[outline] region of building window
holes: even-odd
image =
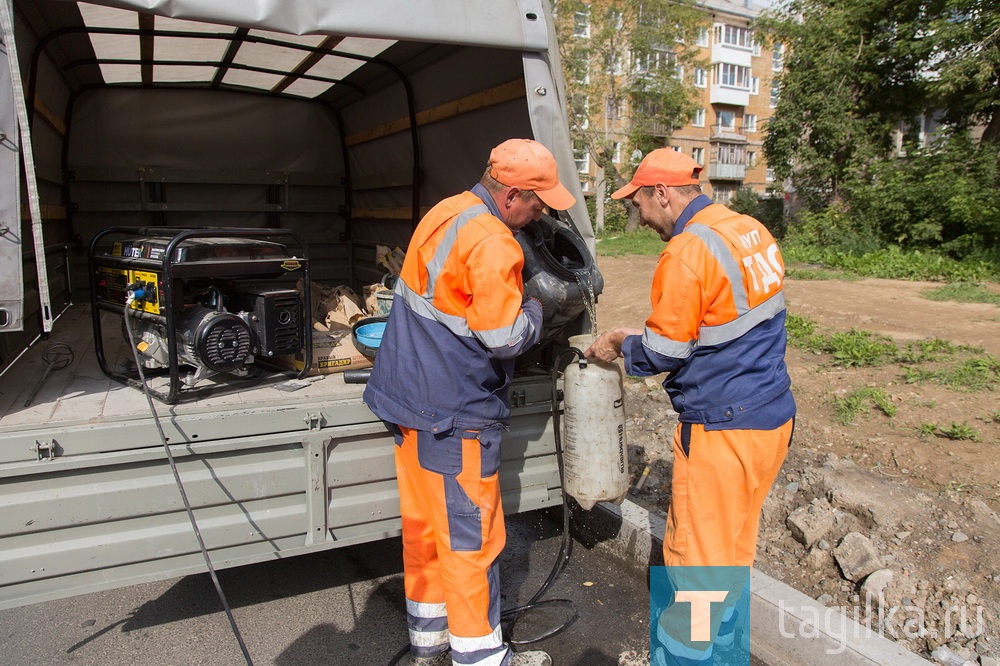
[[[779,72],[783,70],[783,62],[784,48],[782,43],[776,43],[773,48],[772,53],[772,71]]]
[[[635,62],[637,72],[642,73],[653,72],[670,68],[674,70],[677,75],[681,74],[682,70],[677,62],[675,54],[671,51],[655,48],[643,53],[637,54]]]
[[[590,57],[589,50],[583,50],[581,56],[572,62],[571,67],[572,75],[576,83],[583,85],[589,85],[590,81]]]
[[[753,168],[756,166],[756,162],[757,156],[756,151],[747,151],[747,168]]]
[[[614,142],[613,147],[613,151],[612,162],[616,164],[620,164],[622,159],[621,150],[622,152],[622,146],[621,142]]]
[[[751,77],[751,83],[750,94],[754,95],[758,95],[759,91],[760,79],[757,77]]]
[[[617,119],[621,117],[621,108],[618,99],[609,95],[606,97],[605,112],[605,117],[609,119]]]
[[[735,188],[719,186],[715,186],[713,189],[713,194],[712,199],[716,202],[725,204],[730,202],[735,192]]]
[[[696,87],[705,88],[707,85],[707,70],[703,68],[695,68],[694,73],[694,84]]]
[[[682,147],[678,146],[669,146],[669,148],[678,153],[683,153]]]
[[[691,124],[695,127],[704,127],[706,119],[706,112],[704,108],[700,108],[695,111],[695,113]]]
[[[747,49],[751,49],[752,39],[752,31],[748,28],[729,25],[715,24],[715,37],[716,43],[724,44],[728,46]]]
[[[743,145],[733,144],[720,144],[718,149],[717,160],[718,164],[731,165],[744,165],[746,159]]]
[[[589,98],[585,95],[572,95],[570,101],[570,107],[578,125],[582,129],[587,129],[589,126]]]
[[[749,90],[750,86],[751,72],[750,68],[733,64],[725,63],[720,63],[715,65],[715,81],[721,85]]]
[[[696,44],[700,47],[709,47],[709,33],[708,29],[704,27],[700,27],[698,32]]]
[[[747,132],[757,132],[757,116],[752,114],[748,114],[744,116],[744,130]]]
[[[625,71],[624,64],[624,59],[621,54],[605,55],[605,67],[608,72],[615,76],[623,75]]]
[[[760,43],[753,39],[752,44],[752,55],[759,57],[761,54],[761,48]]]
[[[704,165],[704,149],[700,147],[692,148],[691,157],[700,165]]]
[[[772,168],[767,168],[766,171],[766,181],[769,182],[773,182],[774,180],[774,169]]]
[[[717,111],[717,123],[720,128],[729,129],[735,129],[735,113],[731,111]]]
[[[590,38],[590,29],[589,12],[575,12],[574,17],[574,36],[584,38]]]
[[[574,141],[573,151],[578,173],[583,174],[589,174],[590,170],[590,157],[585,145],[582,141]]]
[[[780,95],[780,83],[776,80],[772,80],[771,86],[770,97],[770,107],[775,108],[778,103]]]

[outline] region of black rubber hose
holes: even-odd
[[[527,611],[540,607],[555,606],[567,607],[573,609],[572,615],[567,621],[551,630],[530,639],[518,640],[509,639],[510,644],[521,645],[533,643],[554,636],[566,629],[579,617],[572,601],[565,599],[555,599],[538,601],[569,562],[571,548],[570,525],[571,510],[568,495],[565,491],[565,477],[562,444],[560,431],[558,381],[559,368],[564,356],[572,353],[579,358],[584,358],[583,352],[576,348],[571,347],[558,354],[552,366],[551,387],[551,398],[554,438],[560,482],[563,489],[562,495],[563,513],[563,534],[559,552],[547,579],[526,604],[501,612],[501,618],[514,616],[514,620],[510,625],[510,631]]]
[[[217,576],[197,523],[189,500],[180,478],[175,462],[149,391],[146,381],[141,360],[138,355],[135,339],[130,323],[130,305],[126,304],[123,314],[125,326],[145,396],[177,486],[216,592],[229,621],[232,630],[248,666],[253,666],[252,660],[241,634]]]

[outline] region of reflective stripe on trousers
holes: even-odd
[[[509,652],[501,637],[498,557],[506,542],[498,476],[500,457],[500,431],[458,432],[443,436],[400,427],[402,437],[395,454],[401,508],[404,575],[411,653],[420,656],[434,656],[451,646],[453,663],[480,666],[500,666]]]

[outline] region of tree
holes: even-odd
[[[936,70],[929,83],[935,105],[942,110],[946,121],[960,129],[977,124],[985,126],[981,141],[1000,145],[1000,4],[985,0],[947,0],[941,15],[930,24],[935,46],[931,64]]]
[[[617,188],[626,182],[637,162],[630,159],[635,151],[642,153],[665,144],[671,133],[689,121],[695,110],[693,72],[699,51],[695,45],[698,30],[706,21],[706,15],[690,0],[553,0],[569,108],[569,119],[577,153],[588,154],[613,188]],[[630,228],[638,224],[637,216],[633,210],[630,214]],[[614,160],[616,154],[621,158],[617,165]]]
[[[774,115],[766,125],[765,154],[778,179],[792,178],[797,191],[812,208],[841,200],[845,179],[875,159],[891,152],[898,126],[919,116],[928,106],[928,85],[922,69],[933,52],[932,20],[945,0],[793,0],[775,12],[768,12],[757,22],[758,38],[767,43],[782,43],[786,50],[784,72],[777,77],[779,96]]]

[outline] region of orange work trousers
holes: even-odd
[[[675,431],[673,440],[674,462],[672,477],[672,497],[669,507],[663,549],[665,566],[752,566],[755,556],[762,506],[786,457],[795,423],[793,418],[775,430],[728,430],[706,431],[703,425],[680,423]]]
[[[500,428],[484,431],[458,431],[445,435],[399,427],[403,441],[396,447],[395,456],[401,511],[405,593],[412,655],[423,656],[438,654],[451,645],[453,660],[463,663],[500,664],[508,649],[501,637],[500,621],[499,556],[505,544],[505,529],[498,476],[500,461]]]

